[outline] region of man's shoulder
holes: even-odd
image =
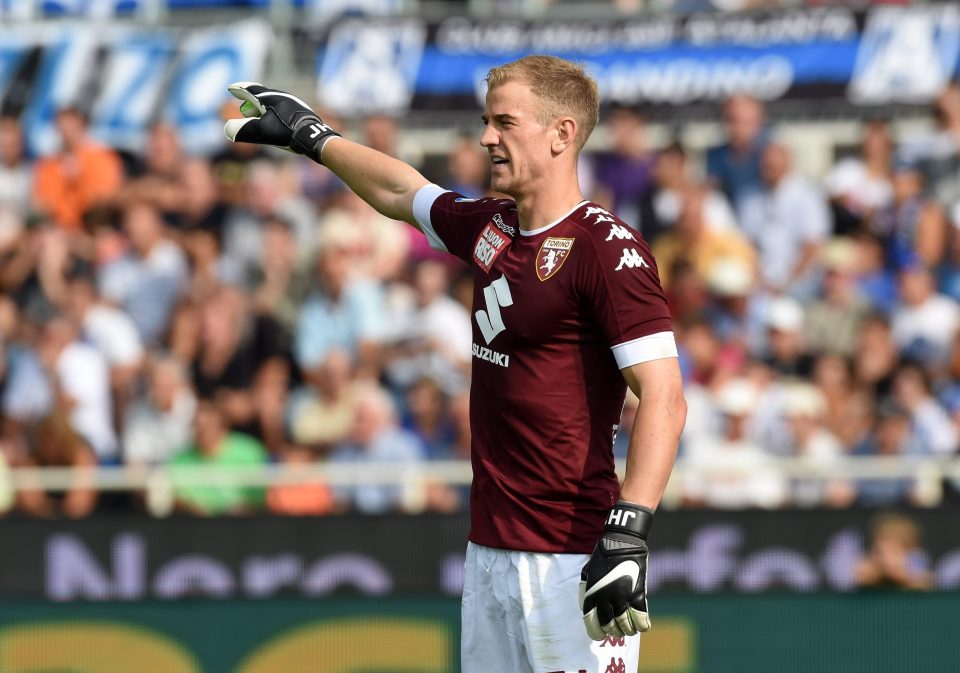
[[[607,209],[593,202],[585,202],[565,218],[577,230],[592,240],[602,243],[613,241],[631,241],[638,242],[641,238],[640,233]]]

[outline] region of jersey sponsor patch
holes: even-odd
[[[488,223],[479,234],[475,243],[473,255],[475,261],[486,273],[490,271],[496,259],[508,246],[512,240],[494,227],[492,223]]]
[[[539,279],[545,281],[557,273],[570,253],[575,238],[567,238],[548,237],[541,246],[536,259],[536,272]]]

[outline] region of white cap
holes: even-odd
[[[784,415],[789,418],[809,418],[814,419],[821,418],[827,410],[826,400],[818,388],[811,384],[800,383],[787,387],[784,394],[783,405]]]
[[[710,269],[707,280],[710,291],[716,295],[724,297],[739,297],[748,295],[753,285],[754,277],[750,266],[742,260],[734,257],[724,257],[715,262]]]
[[[802,306],[795,300],[789,297],[777,297],[770,305],[767,313],[766,322],[770,328],[786,332],[798,332],[802,330],[804,321],[804,314]]]
[[[729,380],[715,393],[715,402],[718,410],[725,414],[733,416],[747,416],[754,410],[759,399],[759,392],[756,386],[748,380],[743,378]]]

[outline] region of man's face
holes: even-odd
[[[542,126],[539,116],[539,101],[527,85],[516,81],[509,81],[488,91],[484,113],[485,129],[481,137],[481,145],[487,149],[493,163],[491,170],[491,186],[493,190],[515,197],[526,192],[548,176],[552,150],[552,142],[557,138],[556,129]]]

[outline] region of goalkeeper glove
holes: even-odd
[[[226,122],[224,132],[227,138],[232,141],[275,146],[305,155],[320,163],[323,145],[331,138],[341,135],[327,125],[301,100],[292,94],[268,88],[258,83],[238,82],[228,86],[228,91],[243,102],[240,109],[246,119],[233,119]]]
[[[580,593],[580,604],[587,633],[593,640],[602,641],[608,636],[628,636],[650,629],[646,592],[646,581],[648,550],[646,540],[653,522],[653,510],[619,500],[610,512],[603,533],[591,557],[581,572]]]

